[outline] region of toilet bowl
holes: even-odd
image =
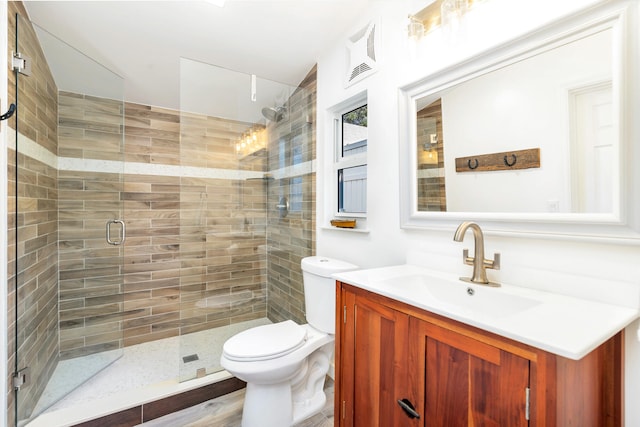
[[[302,260],[306,315],[308,324],[300,325],[290,320],[249,329],[234,336],[225,342],[220,364],[229,372],[247,383],[241,427],[278,427],[289,426],[305,419],[320,411],[325,404],[324,381],[333,358],[335,323],[335,281],[330,276],[335,273],[357,269],[355,265],[324,257],[309,257]]]

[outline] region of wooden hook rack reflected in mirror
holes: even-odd
[[[456,172],[472,172],[495,171],[536,168],[540,168],[540,148],[529,149],[506,152],[502,152],[455,158]]]

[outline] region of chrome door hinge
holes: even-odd
[[[526,399],[525,416],[526,420],[530,420],[530,388],[527,387],[525,390],[526,395]]]
[[[12,52],[12,66],[13,70],[18,72],[27,76],[31,76],[31,59],[28,57],[23,55],[19,52]]]
[[[30,369],[31,368],[27,367],[22,369],[15,373],[14,372],[13,381],[13,385],[16,390],[20,390],[20,388],[24,385],[28,383],[28,376]]]
[[[347,324],[347,307],[345,304],[343,307],[343,323]]]

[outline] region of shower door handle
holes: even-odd
[[[120,220],[114,220],[108,220],[106,224],[106,240],[108,244],[113,245],[121,245],[125,242],[126,234],[126,229],[124,221]],[[111,224],[121,224],[120,233],[120,239],[115,241],[111,239]]]

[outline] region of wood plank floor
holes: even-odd
[[[241,423],[242,408],[245,390],[243,389],[183,410],[139,425],[143,427],[240,427]],[[327,402],[321,412],[310,418],[299,423],[294,427],[333,427],[333,403],[334,393],[333,382],[328,377],[325,389],[327,396]]]

